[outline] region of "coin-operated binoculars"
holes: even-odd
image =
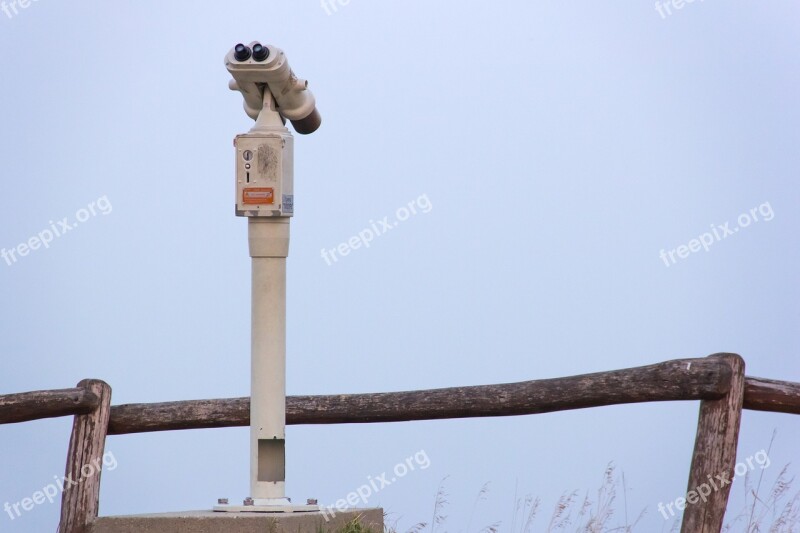
[[[288,63],[283,50],[256,42],[249,45],[237,44],[225,57],[226,68],[233,77],[228,87],[243,94],[245,112],[256,121],[250,132],[235,137],[236,169],[236,215],[248,218],[249,253],[252,259],[251,375],[251,454],[250,495],[241,506],[222,504],[213,508],[218,511],[261,512],[310,511],[318,510],[317,505],[293,505],[285,495],[285,480],[286,262],[289,246],[289,222],[294,213],[293,172],[293,136],[284,124],[288,119],[298,133],[308,134],[317,130],[322,122],[307,81],[297,78]]]

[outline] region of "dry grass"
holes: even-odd
[[[516,494],[513,508],[507,528],[501,520],[482,526],[473,526],[477,509],[490,493],[490,483],[485,483],[479,490],[469,516],[464,533],[497,533],[507,531],[511,533],[557,532],[596,533],[649,533],[653,530],[635,529],[647,512],[645,508],[631,521],[628,514],[627,491],[624,473],[618,474],[615,466],[610,462],[605,470],[599,487],[593,495],[588,490],[580,498],[577,490],[563,493],[554,505],[548,519],[546,514],[542,514],[542,498],[527,495],[519,499]],[[794,477],[789,477],[789,465],[785,465],[773,482],[765,495],[762,491],[764,480],[764,468],[759,472],[757,481],[748,472],[743,483],[745,500],[742,510],[723,526],[722,531],[728,533],[800,533],[800,491],[790,495]],[[444,478],[437,489],[431,521],[418,523],[405,533],[446,533],[447,517],[444,511],[449,504]],[[672,522],[666,523],[662,531],[680,532],[680,516]],[[398,533],[396,527],[386,527],[386,533]],[[617,500],[617,489],[622,488],[622,502]]]
[[[722,532],[765,533],[800,533],[800,492],[795,493],[793,497],[789,497],[794,477],[789,477],[788,471],[790,464],[783,467],[770,487],[768,494],[763,495],[761,490],[764,480],[764,468],[759,473],[755,488],[752,486],[753,481],[750,471],[746,473],[743,486],[744,494],[744,504],[742,509],[732,520],[723,525]],[[767,457],[771,451],[776,435],[774,430],[767,451]]]
[[[609,464],[604,473],[601,484],[594,499],[587,493],[579,500],[577,491],[562,494],[552,510],[545,532],[573,531],[577,533],[631,532],[644,514],[643,510],[633,523],[628,526],[627,515],[627,504],[624,513],[625,525],[611,528],[609,524],[614,514],[614,504],[620,480],[616,476],[614,464]],[[510,533],[532,533],[541,529],[534,530],[542,505],[540,498],[528,495],[522,498],[516,498],[510,522]],[[449,503],[444,478],[437,489],[432,516],[430,522],[421,522],[406,531],[406,533],[419,533],[443,531],[447,518],[445,510]],[[477,509],[481,502],[485,501],[490,491],[490,485],[487,481],[480,489],[475,499],[467,524],[466,532],[495,533],[506,531],[501,520],[476,528],[472,526]],[[387,527],[387,533],[398,533],[395,527]],[[624,476],[622,482],[624,488]]]

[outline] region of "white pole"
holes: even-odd
[[[286,260],[289,248],[289,218],[262,218],[252,217],[248,219],[249,247],[252,260],[251,405],[251,495],[255,505],[279,505],[287,503],[285,499],[285,383],[286,361]]]

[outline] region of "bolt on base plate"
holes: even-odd
[[[316,500],[308,500],[307,505],[300,505],[292,504],[288,498],[257,500],[250,498],[246,498],[242,505],[229,505],[227,499],[219,499],[219,505],[213,506],[213,511],[217,512],[240,513],[282,513],[305,512],[314,512],[320,510]]]

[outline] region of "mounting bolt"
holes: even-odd
[[[228,498],[219,498],[218,500],[218,504],[221,505],[228,505],[229,501]]]
[[[316,505],[318,504],[318,500],[316,499],[307,499],[307,505]]]
[[[254,498],[248,497],[244,499],[243,505],[246,506],[253,506],[254,504],[254,500],[252,499]]]

